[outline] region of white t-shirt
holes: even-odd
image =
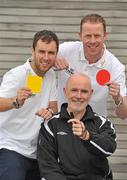
[[[125,75],[125,68],[123,64],[112,54],[105,48],[104,53],[102,58],[95,63],[91,64],[88,64],[88,62],[85,58],[84,55],[83,46],[82,42],[77,41],[75,42],[66,42],[61,44],[59,48],[59,51],[58,56],[64,57],[68,62],[69,64],[69,69],[70,69],[74,72],[79,72],[87,74],[90,78],[92,83],[93,93],[89,103],[92,107],[94,111],[100,115],[105,116],[107,116],[107,105],[108,87],[99,85],[96,81],[96,75],[99,70],[103,69],[107,69],[110,73],[111,77],[111,81],[114,81],[120,84],[120,92],[122,96],[126,96]],[[61,70],[63,71],[58,71],[58,103],[59,107],[60,107],[62,103],[66,101],[63,93],[63,89],[65,85],[67,79],[70,75],[69,74],[66,70]]]
[[[36,158],[36,148],[38,135],[41,123],[42,123],[43,119],[34,114],[42,108],[47,108],[49,103],[49,101],[56,101],[56,79],[54,71],[50,69],[44,76],[42,86],[41,93],[35,95],[27,99],[22,107],[18,109],[12,109],[4,112],[0,112],[0,149],[2,148],[6,148],[12,150],[13,150],[27,157],[32,158]],[[1,84],[0,91],[0,97],[5,97],[7,98],[16,96],[16,93],[19,88],[25,87],[26,77],[28,70],[31,74],[35,75],[29,63],[29,61],[28,60],[25,64],[12,69],[4,75],[3,80]]]

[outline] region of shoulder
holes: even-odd
[[[4,75],[1,83],[0,90],[1,96],[10,97],[11,97],[15,96],[17,89],[18,89],[24,86],[24,85],[26,78],[26,73],[24,69],[23,67],[22,69],[22,65],[17,67],[16,67],[12,69],[6,73]]]
[[[44,125],[46,125],[50,126],[51,123],[52,125],[56,123],[57,123],[57,122],[60,118],[60,112],[57,113],[52,116],[52,118],[48,119],[50,120],[44,121]]]
[[[13,68],[4,74],[3,79],[4,80],[9,80],[7,81],[11,80],[15,80],[18,79],[16,80],[23,79],[24,75],[26,75],[26,71],[24,65],[19,65],[21,66],[18,66],[14,68]]]
[[[112,63],[112,65],[117,66],[118,65],[120,67],[124,68],[124,65],[119,61],[121,60],[117,60],[119,59],[112,53],[108,50],[106,48],[105,53],[105,57],[107,61],[111,60],[110,61],[109,63]]]
[[[50,119],[47,121],[44,122],[48,125],[52,124],[53,125],[58,123],[56,122],[60,122],[60,112],[59,112],[55,114],[54,114],[51,119]]]
[[[95,117],[95,121],[97,122],[94,122],[98,125],[99,129],[103,127],[106,127],[114,129],[113,126],[112,122],[107,118],[103,116],[101,116],[95,113],[94,115]]]
[[[12,70],[8,71],[8,74],[12,74],[18,76],[19,74],[21,78],[22,74],[23,76],[25,72],[25,75],[27,70],[25,67],[25,64],[23,64],[21,65],[11,69]]]
[[[91,122],[92,122],[96,125],[95,126],[99,127],[98,128],[104,124],[107,120],[105,117],[99,115],[95,112],[93,110],[91,106],[89,105],[88,104],[87,109],[86,117],[89,121],[90,118]]]
[[[97,119],[99,123],[100,121],[100,125],[103,125],[107,120],[107,118],[103,116],[97,115],[99,114],[94,113],[94,115],[96,119],[96,121]]]
[[[103,116],[101,116],[95,112],[93,110],[91,106],[89,104],[87,107],[87,118],[92,120],[94,123],[95,124],[99,126],[103,125],[107,120],[107,118]]]

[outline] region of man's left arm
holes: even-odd
[[[113,74],[114,79],[110,82],[108,83],[107,84],[109,88],[109,95],[111,95],[114,101],[116,107],[115,110],[116,115],[120,118],[123,119],[127,118],[127,111],[126,113],[127,107],[127,96],[126,98],[127,94],[126,82],[125,71],[125,66],[117,64],[118,67],[116,69]]]
[[[88,130],[89,134],[89,138],[86,142],[85,140],[85,144],[88,149],[88,151],[89,151],[94,154],[97,155],[104,157],[105,157],[109,156],[113,154],[116,148],[116,135],[115,130],[112,123],[108,120],[104,119],[106,118],[101,117],[102,121],[102,123],[98,129],[95,128],[95,131],[92,131]]]
[[[72,128],[73,134],[78,136],[78,137],[84,141],[84,145],[87,147],[88,151],[89,151],[93,154],[105,157],[109,156],[115,151],[116,147],[116,137],[115,130],[112,123],[108,120],[105,118],[101,117],[97,117],[97,118],[95,121],[95,127],[93,131],[86,128],[84,124],[84,123],[77,119],[72,119],[68,120],[68,123],[72,123]],[[100,124],[100,126],[97,125]]]
[[[127,96],[124,96],[120,95],[120,85],[118,83],[112,82],[109,84],[109,95],[111,95],[114,100],[115,106],[116,106],[115,110],[116,114],[119,118],[123,119],[127,118]]]

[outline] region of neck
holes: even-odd
[[[97,56],[96,57],[94,56],[88,56],[90,55],[86,56],[86,60],[87,59],[89,63],[90,64],[96,63],[100,58],[101,60],[101,58],[103,54]]]
[[[38,71],[34,64],[33,62],[34,61],[30,62],[30,65],[33,70],[38,76],[43,77],[45,73],[41,71],[40,73],[39,69]]]
[[[96,56],[94,55],[92,56],[86,53],[85,52],[85,57],[88,61],[90,65],[91,64],[95,63],[100,59],[101,59],[104,53],[104,48],[103,46],[101,53],[97,54]]]
[[[83,110],[85,111],[79,111],[81,112],[72,110],[69,108],[67,108],[67,112],[71,115],[71,111],[73,114],[75,119],[77,119],[81,120],[84,115],[86,111],[86,109]]]
[[[90,56],[90,58],[88,57],[86,58],[89,64],[90,64],[96,63],[99,59],[100,58],[95,59],[95,57],[91,58]]]

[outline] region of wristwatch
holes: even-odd
[[[18,102],[17,98],[15,98],[15,99],[12,103],[12,104],[15,109],[19,109],[20,107],[19,103]]]
[[[118,104],[117,103],[117,107],[120,107],[123,103],[123,98],[122,96]]]
[[[51,108],[47,108],[47,109],[52,115],[53,117],[54,113],[53,110]]]

